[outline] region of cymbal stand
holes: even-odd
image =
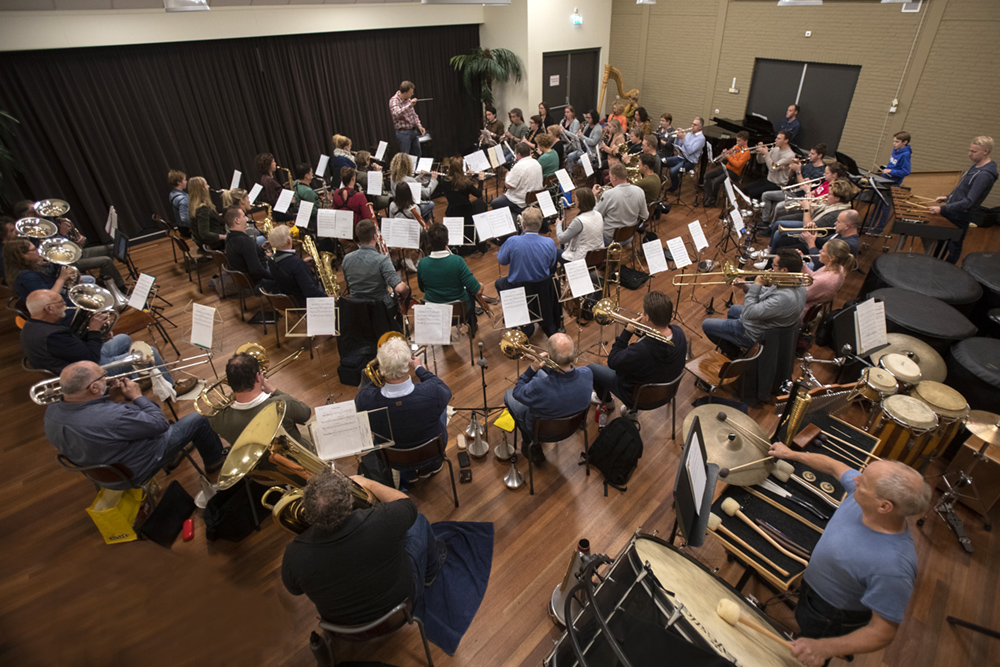
[[[987,460],[985,452],[989,446],[989,442],[984,442],[981,448],[972,454],[973,458],[966,469],[954,473],[941,475],[941,479],[946,488],[938,502],[929,510],[926,515],[917,521],[917,526],[922,526],[930,513],[935,512],[954,531],[961,546],[967,553],[974,553],[971,541],[965,532],[962,520],[955,512],[954,503],[957,499],[961,499],[968,504],[972,500],[979,506],[974,508],[984,519],[984,529],[988,531],[992,529],[992,524],[988,511],[975,483],[972,473],[978,464]],[[961,492],[964,487],[969,487],[971,495]],[[955,475],[954,483],[949,479],[949,475]]]

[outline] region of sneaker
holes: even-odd
[[[174,390],[179,397],[191,392],[197,385],[199,381],[195,378],[188,378],[174,383]]]
[[[408,258],[405,258],[403,263],[408,271],[412,273],[417,273],[417,268],[412,259]]]
[[[630,410],[625,406],[627,405],[622,404],[620,411],[622,417],[635,421],[637,420],[637,413]]]
[[[754,263],[753,265],[755,269],[760,270],[764,270],[768,264],[768,260],[764,260],[759,262]]]
[[[215,462],[205,465],[205,470],[206,474],[213,474],[221,470],[228,455],[231,448],[224,448],[222,451],[222,456]]]
[[[595,391],[592,391],[591,399],[591,403],[595,405],[601,405],[602,401],[601,400],[598,396]]]
[[[443,466],[443,461],[437,465],[436,468],[423,472],[417,474],[417,479],[426,479],[431,477],[435,475],[442,470]]]

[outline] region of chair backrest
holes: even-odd
[[[615,229],[614,236],[614,242],[623,243],[632,238],[637,228],[634,226],[623,227]]]
[[[720,367],[719,376],[720,380],[737,377],[743,374],[749,366],[759,358],[763,351],[764,345],[761,341],[750,348],[744,356],[725,363]]]
[[[123,489],[137,486],[133,481],[133,473],[128,467],[120,463],[105,465],[82,466],[73,462],[60,452],[57,456],[57,461],[62,467],[75,472],[80,472],[98,486],[115,489]]]
[[[607,253],[607,248],[601,248],[603,249],[589,251],[586,255],[585,260],[587,266],[592,267],[599,270],[603,269]]]
[[[639,410],[652,410],[667,404],[675,397],[684,374],[682,371],[674,380],[664,383],[650,383],[642,385],[635,389],[633,396],[633,401],[634,409]]]
[[[557,442],[568,438],[585,424],[589,411],[590,405],[580,412],[561,418],[536,418],[533,424],[534,441],[538,443],[545,442]]]
[[[169,235],[174,235],[178,233],[175,225],[171,224],[158,214],[153,214],[152,218],[155,224]]]
[[[388,447],[380,450],[384,456],[387,465],[391,468],[396,469],[418,467],[431,461],[444,457],[446,443],[444,434],[440,434],[434,438],[416,447],[406,448]]]
[[[211,249],[207,246],[203,246],[204,251],[211,257],[216,267],[229,271],[228,259],[226,255],[223,251]]]
[[[172,241],[178,251],[182,253],[187,259],[191,259],[190,248],[186,240],[178,235],[172,234],[167,235]]]
[[[463,299],[459,299],[459,300],[448,302],[447,303],[453,306],[453,315],[452,320],[461,323],[466,321],[468,307],[468,303]]]
[[[225,268],[226,273],[232,277],[237,287],[242,290],[250,290],[254,288],[254,283],[246,273],[226,267]]]
[[[364,642],[391,633],[411,620],[411,604],[408,598],[379,618],[367,623],[354,625],[340,625],[321,620],[318,625],[324,631],[340,639],[355,642]]]
[[[283,312],[290,308],[298,308],[297,303],[293,298],[286,294],[282,293],[271,293],[261,288],[259,293],[266,299],[273,310],[278,310]]]

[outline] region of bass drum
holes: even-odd
[[[795,666],[801,664],[792,658],[787,648],[764,636],[744,628],[732,626],[718,616],[716,609],[720,601],[730,601],[739,606],[742,615],[769,629],[774,628],[767,616],[747,603],[740,593],[701,564],[658,537],[637,533],[612,565],[607,578],[599,585],[595,594],[596,605],[614,634],[624,638],[625,653],[634,666],[674,664],[690,667],[718,663],[719,658],[744,667]],[[583,664],[576,658],[568,632],[563,633],[552,652],[542,663],[548,667],[601,666],[617,664],[617,660],[594,616],[594,606],[588,603],[575,618],[572,627],[586,660]]]

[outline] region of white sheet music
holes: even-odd
[[[737,196],[743,199],[747,204],[751,204],[751,200],[749,196],[744,193],[741,189],[735,186],[731,185],[731,182],[727,177],[726,182],[735,192]],[[735,198],[731,201],[735,204],[736,201]]]
[[[388,145],[386,141],[379,141],[375,155],[375,159],[381,161],[384,159],[385,154]]]
[[[413,200],[415,204],[421,204],[422,185],[419,183],[411,182],[407,182],[408,187],[410,188]]]
[[[738,234],[742,234],[745,227],[743,221],[742,215],[739,213],[738,209],[735,208],[730,211],[730,216],[734,229]]]
[[[238,170],[234,170],[231,181],[230,189],[234,189],[239,187],[241,176],[241,172]]]
[[[502,144],[497,144],[488,149],[493,153],[497,163],[497,165],[503,165],[507,160],[503,148]]]
[[[498,292],[500,297],[503,310],[504,322],[505,328],[512,328],[528,324],[531,320],[530,314],[528,309],[526,293],[524,287],[518,287]]]
[[[696,250],[700,251],[701,250],[707,248],[709,244],[699,220],[695,220],[688,224],[688,227],[692,237]]]
[[[374,196],[378,196],[382,195],[383,189],[383,174],[379,171],[367,171],[367,181],[366,194]]]
[[[314,204],[313,202],[305,201],[301,201],[297,213],[295,221],[295,225],[299,227],[307,227],[309,223]]]
[[[498,209],[478,214],[472,216],[480,240],[482,241],[511,234],[516,233],[516,228],[509,208],[505,207]]]
[[[489,170],[491,166],[489,161],[482,151],[477,150],[465,156],[464,159],[467,164],[470,171],[476,172]]]
[[[196,303],[192,303],[192,313],[191,344],[206,349],[212,349],[213,332],[216,309],[212,307]]]
[[[418,172],[419,157],[415,155],[407,155],[410,159],[413,170],[413,176]]]
[[[307,336],[325,335],[336,335],[336,299],[329,297],[306,298]]]
[[[118,226],[117,214],[114,206],[110,206],[108,217],[106,221],[105,230],[109,236],[113,236]]]
[[[150,291],[155,280],[153,276],[143,273],[142,272],[135,284],[133,291],[128,300],[128,306],[137,310],[143,310]]]
[[[642,243],[644,255],[651,275],[669,270],[669,268],[662,245],[658,239]]]
[[[869,299],[857,305],[855,312],[855,318],[856,338],[859,356],[864,356],[870,350],[888,343],[887,336],[884,303],[875,301],[875,299]]]
[[[593,165],[588,155],[581,156],[580,163],[586,176],[589,177],[594,174],[594,170]]]
[[[274,207],[273,210],[279,212],[286,213],[292,201],[293,193],[291,190],[283,189],[280,194]]]
[[[579,298],[592,293],[596,291],[585,259],[581,259],[576,261],[566,262],[564,266],[573,298]]]
[[[352,211],[346,210],[322,209],[317,210],[317,237],[330,238],[353,239],[353,227],[354,215]]]
[[[422,157],[418,159],[417,172],[431,172],[433,164],[433,158],[429,157]]]
[[[317,166],[314,171],[317,178],[323,178],[329,161],[329,155],[321,154],[318,160]]]
[[[453,304],[440,304],[424,303],[426,304],[413,306],[414,316],[414,342],[418,345],[425,345],[432,344],[447,345],[451,344],[451,328],[453,313]]]
[[[404,218],[386,218],[382,220],[382,227],[381,231],[387,247],[392,248],[398,248],[415,249],[419,248],[419,237],[420,227],[418,222]]]
[[[697,435],[697,431],[695,431],[690,445],[688,457],[685,462],[686,470],[691,484],[692,492],[694,499],[694,509],[696,514],[700,514],[702,500],[704,496],[707,484],[706,465]]]
[[[676,268],[679,269],[686,267],[692,263],[684,243],[682,237],[678,236],[667,240],[667,245],[673,258]]]
[[[558,169],[555,173],[559,184],[563,192],[570,192],[575,188],[572,180],[566,169]]]
[[[731,205],[735,205],[737,200],[734,191],[734,187],[731,179],[727,176],[724,180],[724,185],[728,199]]]
[[[319,458],[328,461],[353,455],[373,447],[373,441],[367,412],[358,412],[352,400],[315,407],[316,423],[313,432]]]
[[[466,241],[464,235],[464,218],[460,217],[444,217],[443,222],[444,226],[448,229],[449,237],[448,246],[466,245]]]
[[[258,183],[253,185],[248,195],[250,204],[253,204],[256,200],[262,190],[262,186]]]
[[[545,217],[557,216],[558,212],[553,202],[551,195],[548,190],[542,190],[536,193],[537,199],[544,218]]]

